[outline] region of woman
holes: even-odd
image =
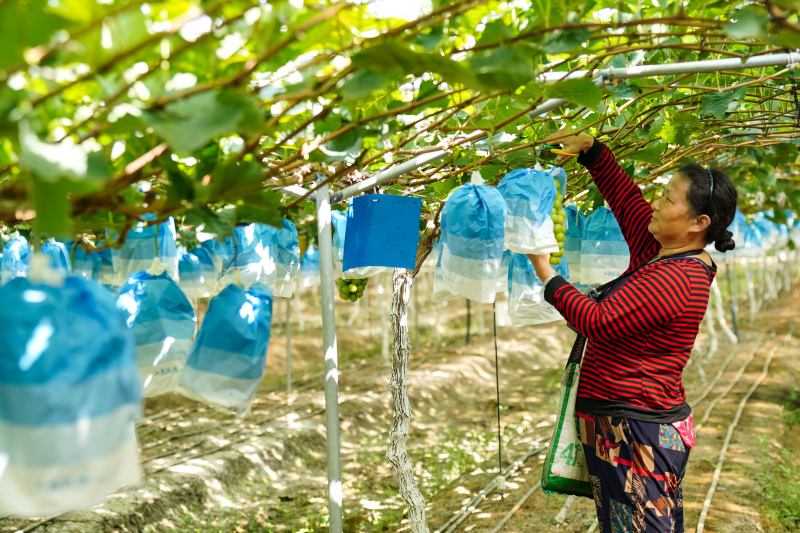
[[[681,167],[668,183],[661,198],[651,206],[605,145],[585,134],[571,135],[567,129],[554,134],[567,153],[578,154],[578,162],[586,166],[618,221],[630,251],[630,267],[593,302],[556,273],[549,263],[549,254],[528,256],[545,287],[545,297],[588,342],[584,355],[576,403],[577,421],[590,476],[601,531],[683,532],[683,502],[681,486],[690,448],[694,443],[694,430],[681,379],[707,306],[716,266],[704,249],[711,241],[721,253],[734,248],[732,233],[727,230],[735,215],[737,190],[725,174],[692,163]]]

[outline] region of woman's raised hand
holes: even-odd
[[[594,138],[586,133],[574,134],[570,128],[563,128],[557,132],[548,136],[543,140],[549,144],[561,144],[564,151],[573,154],[579,154],[584,151],[590,149],[594,142]],[[574,156],[558,155],[559,162],[563,162]]]

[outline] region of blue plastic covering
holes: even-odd
[[[208,292],[206,286],[199,258],[191,252],[180,254],[178,261],[178,285],[187,297],[191,299],[203,298],[208,296]]]
[[[99,279],[102,275],[102,263],[100,253],[95,253],[87,254],[80,245],[76,246],[73,240],[68,240],[63,243],[68,253],[72,256],[72,274],[83,279]]]
[[[355,197],[349,205],[347,216],[347,237],[343,255],[343,269],[348,270],[361,267],[381,267],[415,269],[422,200],[419,198],[385,194],[372,194]]]
[[[275,296],[283,297],[287,298],[292,296],[293,278],[300,272],[300,258],[299,237],[296,228],[292,222],[287,219],[283,219],[282,223],[283,227],[278,229],[275,240],[276,262],[276,269],[275,284],[272,288]]]
[[[264,231],[265,226],[258,224],[249,224],[248,226],[235,226],[232,242],[232,255],[229,262],[227,257],[223,257],[224,274],[225,282],[230,283],[234,272],[238,271],[244,284],[248,286],[254,283],[266,283],[270,276],[274,284],[275,270],[274,258],[270,258],[270,246],[274,244],[275,234],[275,229]]]
[[[519,326],[540,324],[558,320],[562,318],[559,312],[551,305],[544,300],[544,288],[527,256],[522,254],[513,254],[507,282],[509,294],[508,312],[512,326]],[[568,262],[563,258],[560,264],[554,266],[554,270],[570,282]]]
[[[41,244],[40,253],[48,258],[50,262],[50,267],[61,275],[66,276],[70,275],[72,270],[69,252],[64,244],[51,238]]]
[[[254,284],[246,291],[232,283],[211,300],[201,328],[193,345],[181,377],[179,391],[190,398],[207,403],[223,411],[243,416],[248,414],[264,374],[270,333],[273,300],[271,289],[263,284]]]
[[[102,273],[100,278],[101,284],[113,286],[120,286],[126,281],[122,276],[121,270],[119,250],[113,248],[109,248],[98,252],[101,262]],[[98,247],[103,246],[106,241],[99,241]]]
[[[617,278],[628,268],[630,260],[629,250],[616,219],[610,210],[600,207],[586,219],[586,231],[581,246],[581,276],[580,283],[584,285],[602,284]]]
[[[343,261],[346,237],[348,216],[345,212],[337,211],[331,211],[332,224],[335,230],[332,241],[334,266],[334,275],[337,279],[343,277],[349,279],[364,279],[379,273],[392,271],[391,267],[371,266],[353,268],[343,272]]]
[[[555,178],[559,178],[559,182],[566,184],[566,173],[561,167],[555,167],[549,171],[520,168],[512,171],[502,178],[497,187],[505,201],[507,208],[507,215],[505,223],[505,248],[515,253],[533,254],[558,252],[558,245],[553,232],[554,225],[551,216],[557,192]]]
[[[740,247],[738,244],[735,250],[738,257],[754,258],[764,257],[765,251],[762,245],[762,235],[756,224],[751,223],[747,225],[744,237],[744,242]]]
[[[8,241],[3,248],[2,261],[0,264],[0,280],[4,284],[17,277],[25,277],[29,273],[32,252],[27,239],[17,236]]]
[[[577,289],[584,293],[588,286],[580,284],[581,276],[581,249],[583,237],[586,229],[586,216],[574,205],[565,206],[566,216],[566,226],[563,258],[567,260],[569,267],[570,277]]]
[[[191,340],[195,332],[196,318],[190,302],[175,282],[164,272],[158,275],[151,274],[146,271],[141,271],[130,276],[117,297],[116,306],[126,313],[127,324],[133,331],[136,342],[139,371],[144,389],[144,396],[149,397],[172,391],[177,385],[191,345]]]
[[[144,222],[139,222],[128,234],[124,243],[119,252],[121,273],[123,281],[133,274],[150,268],[156,256],[156,227],[149,225],[145,226]],[[160,260],[166,267],[169,275],[175,275],[177,266],[177,253],[175,221],[171,217],[165,222],[157,226],[158,256]],[[155,215],[145,215],[143,218],[153,220]]]
[[[228,253],[227,246],[215,240],[211,239],[201,243],[199,246],[206,250],[211,258],[217,272],[217,279],[219,278],[224,270],[223,265],[224,262],[223,255]]]
[[[758,212],[753,220],[753,224],[757,227],[761,234],[762,241],[761,245],[766,252],[777,247],[779,236],[779,231],[775,223],[767,219],[764,212]]]
[[[230,283],[234,271],[238,270],[244,285],[248,287],[255,283],[263,283],[271,288],[276,296],[292,297],[292,279],[299,271],[299,243],[297,231],[291,222],[284,219],[280,228],[263,224],[253,224],[235,229],[234,235],[236,244],[233,261],[225,272],[225,283]]]
[[[0,288],[0,382],[0,515],[11,513],[20,516],[47,516],[70,510],[85,509],[103,501],[109,493],[123,486],[137,484],[140,480],[139,456],[135,433],[135,421],[141,416],[140,387],[132,336],[109,294],[95,282],[69,276],[60,287],[32,282],[29,278],[17,278]]]
[[[206,292],[209,293],[214,290],[219,277],[219,271],[215,262],[214,257],[206,246],[197,246],[189,252],[198,258],[200,270],[205,286]],[[219,264],[221,269],[221,261],[220,259]]]
[[[301,261],[301,267],[302,285],[306,288],[320,285],[320,268],[319,251],[315,246],[309,245],[304,254]]]
[[[509,271],[514,253],[510,250],[504,250],[499,271],[498,272],[497,287],[496,292],[506,292],[508,289],[508,283]]]
[[[446,202],[441,214],[441,231],[442,251],[437,263],[432,301],[443,301],[458,297],[463,297],[482,303],[493,303],[497,289],[497,282],[503,257],[506,213],[506,202],[496,188],[483,185],[475,185],[470,183],[455,189]]]

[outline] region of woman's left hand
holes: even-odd
[[[543,282],[548,277],[555,272],[549,261],[550,257],[549,253],[535,255],[533,254],[527,254],[528,259],[530,260],[536,272],[537,276]]]

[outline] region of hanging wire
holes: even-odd
[[[504,501],[505,478],[502,474],[502,444],[501,421],[500,395],[499,374],[499,367],[497,341],[496,314],[496,305],[493,301],[493,330],[495,354],[496,378],[496,391],[497,419],[498,441],[498,459],[499,463],[497,483],[501,497],[501,501]]]

